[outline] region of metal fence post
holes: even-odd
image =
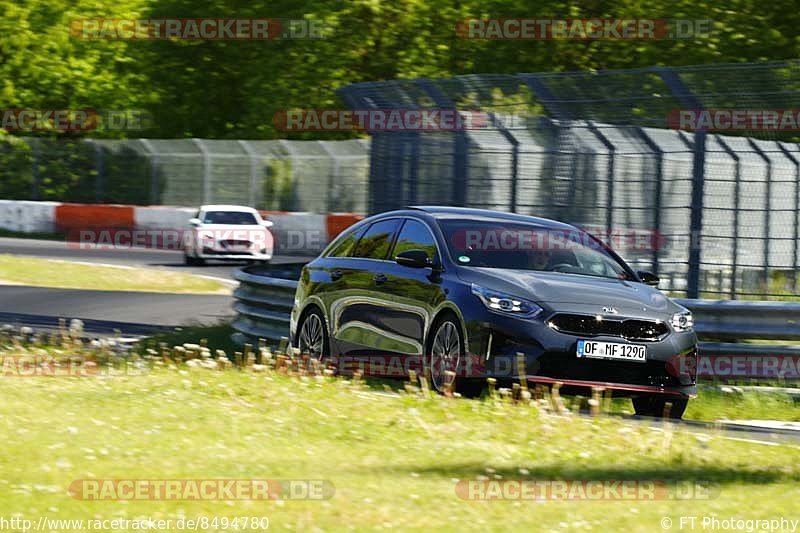
[[[520,142],[506,126],[501,121],[497,120],[495,113],[489,113],[491,122],[511,145],[512,149],[511,153],[512,161],[510,180],[511,182],[510,187],[511,191],[510,198],[510,211],[516,213],[517,211],[517,196],[519,149]]]
[[[102,148],[94,139],[87,139],[86,142],[90,144],[93,148],[95,156],[95,168],[96,172],[95,181],[95,202],[99,203],[103,201],[104,191],[104,170]]]
[[[461,206],[465,205],[466,199],[466,190],[468,181],[469,143],[466,132],[461,129],[456,129],[453,134],[454,140],[452,198],[452,203],[457,206]],[[457,110],[454,102],[429,79],[420,79],[415,82],[434,102],[440,110]]]
[[[770,225],[771,190],[772,174],[772,162],[768,155],[750,138],[748,138],[748,143],[763,160],[766,165],[766,185],[764,215],[764,242],[762,252],[764,270],[763,279],[765,293],[769,293],[769,277],[770,267],[769,269],[770,234],[771,230]]]
[[[787,149],[783,142],[778,142],[779,147],[784,154],[795,166],[795,196],[793,232],[793,262],[792,285],[793,292],[797,292],[798,284],[798,249],[798,241],[800,241],[800,162],[791,151]]]
[[[693,142],[689,143],[684,136],[680,137],[691,146],[694,152],[693,159],[692,186],[690,228],[690,245],[687,278],[687,298],[697,298],[699,294],[701,259],[701,248],[704,198],[704,175],[707,131],[701,130],[695,133]],[[668,67],[656,67],[652,70],[659,76],[673,94],[686,109],[700,110],[704,108],[701,102],[691,91],[676,72]]]
[[[615,153],[616,149],[614,145],[596,126],[592,121],[588,121],[588,128],[598,139],[604,146],[608,150],[606,200],[606,239],[611,239],[613,228],[614,219],[613,215],[614,203],[614,184],[615,162]]]
[[[408,178],[408,200],[409,204],[414,205],[418,202],[418,170],[421,139],[420,134],[416,133],[412,133],[410,136],[410,143],[411,141],[410,152],[409,165],[407,174]]]
[[[147,152],[150,165],[150,205],[156,205],[160,204],[158,186],[158,160],[156,155],[156,151],[149,139],[139,138],[140,142]]]
[[[690,224],[690,244],[687,283],[687,298],[694,299],[699,298],[700,286],[701,254],[701,247],[703,220],[704,196],[704,174],[707,133],[699,130],[694,137],[694,148]]]
[[[249,202],[250,207],[257,208],[258,198],[257,189],[258,191],[258,163],[257,154],[246,140],[239,140],[238,142],[243,149],[248,155],[250,163],[250,179]]]
[[[211,182],[211,157],[207,148],[201,139],[193,138],[192,140],[198,148],[202,155],[203,159],[203,204],[209,204],[213,202]]]
[[[658,275],[660,267],[660,262],[661,224],[661,213],[662,201],[664,152],[656,142],[648,135],[644,129],[636,126],[635,131],[648,147],[655,155],[655,201],[653,223],[653,231],[655,232],[654,245],[651,257],[652,268],[654,273]]]
[[[717,135],[715,138],[729,156],[733,159],[735,164],[734,185],[733,238],[733,248],[732,253],[733,257],[731,279],[730,299],[736,299],[736,287],[738,264],[739,230],[739,212],[741,189],[741,163],[740,156],[727,143],[722,136]]]
[[[297,210],[304,210],[305,206],[299,206],[298,195],[298,185],[296,179],[296,174],[298,163],[298,156],[295,149],[292,145],[290,141],[283,139],[278,141],[289,155],[289,158],[291,166],[291,178],[292,194],[291,205],[283,209],[296,211]]]
[[[31,196],[33,200],[39,200],[40,196],[39,185],[40,187],[39,178],[39,171],[38,167],[39,163],[39,144],[37,139],[33,138],[27,138],[26,141],[29,145],[31,149],[31,162],[32,184],[32,194]]]

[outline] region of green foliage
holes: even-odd
[[[149,109],[154,115],[154,128],[145,132],[150,137],[271,138],[288,136],[272,125],[273,114],[284,109],[342,107],[334,90],[349,83],[397,78],[436,77],[485,72],[505,73],[599,69],[785,59],[798,57],[800,14],[792,0],[764,3],[751,0],[659,1],[654,2],[590,0],[577,5],[561,0],[545,0],[534,5],[524,0],[396,0],[391,2],[375,0],[269,0],[28,0],[0,0],[0,107],[5,108],[89,108],[107,110]],[[628,17],[714,20],[713,29],[707,38],[688,40],[639,41],[502,41],[461,39],[454,32],[458,20],[488,17]],[[325,39],[250,41],[209,41],[85,40],[69,36],[70,21],[93,17],[124,18],[165,17],[264,17],[321,21]],[[102,137],[123,137],[126,132],[102,131]],[[289,137],[312,138],[320,135],[292,133]],[[350,134],[324,134],[329,139]]]

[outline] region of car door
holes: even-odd
[[[429,328],[434,311],[446,298],[441,282],[441,273],[431,268],[417,268],[401,265],[393,260],[401,252],[412,250],[422,250],[426,252],[431,264],[441,265],[439,251],[433,233],[423,221],[408,217],[403,223],[390,256],[390,260],[384,267],[385,280],[378,284],[375,290],[379,292],[382,300],[391,312],[384,313],[380,322],[380,329],[382,336],[375,339],[377,344],[373,347],[381,353],[395,354],[403,359],[401,368],[420,371],[425,350],[425,334]],[[398,365],[386,365],[389,375],[393,375]]]
[[[402,218],[389,218],[373,222],[361,236],[351,256],[343,260],[341,267],[347,279],[344,290],[339,291],[330,306],[329,315],[331,326],[331,337],[336,346],[337,353],[349,356],[372,355],[381,343],[378,339],[385,338],[385,317],[393,311],[384,299],[380,286],[386,277],[387,267],[392,264],[387,259],[402,222]]]

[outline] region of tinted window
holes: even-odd
[[[208,224],[241,225],[254,225],[259,224],[252,213],[232,211],[209,211],[204,214],[203,223]]]
[[[355,252],[353,253],[353,257],[357,257],[375,259],[385,259],[387,256],[395,234],[396,234],[400,221],[399,219],[391,219],[373,223],[367,230],[358,242]]]
[[[359,237],[363,233],[364,227],[356,231],[351,231],[336,247],[329,255],[329,257],[347,257],[351,256]]]
[[[575,228],[552,228],[520,222],[498,220],[486,221],[467,219],[447,219],[439,222],[452,256],[460,266],[543,271],[634,280],[628,268],[609,253],[602,244],[585,232]]]
[[[410,250],[423,250],[427,252],[429,259],[433,260],[436,256],[436,244],[430,230],[422,223],[419,221],[408,219],[403,226],[394,249],[393,256],[396,256],[402,252]]]

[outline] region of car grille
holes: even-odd
[[[247,240],[223,240],[219,242],[226,248],[231,247],[248,247],[252,246],[251,241]]]
[[[555,314],[547,323],[552,328],[562,333],[584,336],[596,336],[601,335],[614,336],[636,341],[657,341],[662,339],[670,332],[665,322],[660,321],[637,319],[611,319],[604,317],[599,321],[596,316],[589,315],[569,314]]]

